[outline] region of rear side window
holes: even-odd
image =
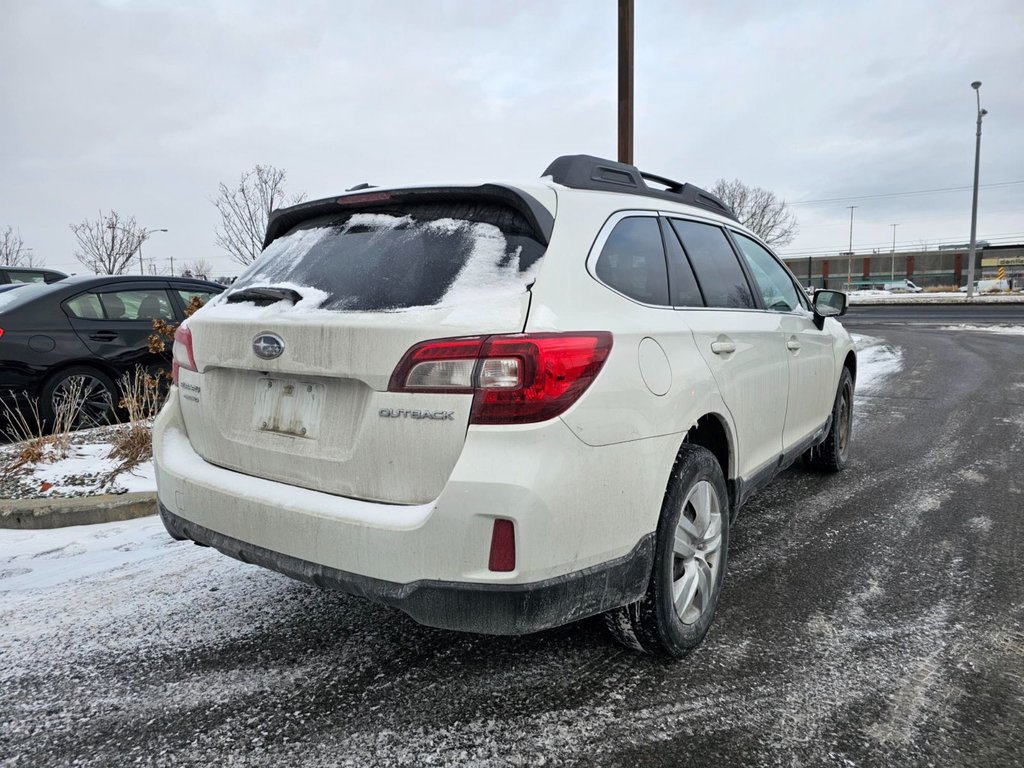
[[[756,308],[745,276],[734,252],[723,230],[718,226],[672,218],[671,223],[682,244],[695,272],[707,306],[729,308]]]
[[[31,272],[14,271],[7,273],[11,283],[39,283],[45,281],[46,274],[42,272]]]
[[[71,299],[65,303],[65,308],[73,317],[81,319],[104,319],[105,315],[98,295],[94,293],[85,293]]]
[[[319,308],[344,311],[384,311],[423,307],[485,303],[504,297],[522,295],[535,279],[545,248],[535,239],[525,218],[512,208],[492,203],[453,203],[449,204],[409,204],[400,208],[362,212],[343,212],[306,221],[268,246],[259,259],[233,283],[227,295],[252,286],[301,286],[315,288],[327,294]]]
[[[183,305],[188,308],[193,299],[197,299],[200,307],[204,305],[211,298],[217,294],[212,292],[195,290],[175,289]]]
[[[670,284],[672,305],[676,307],[703,307],[705,304],[692,268],[689,261],[672,229],[666,222],[664,226],[664,238],[670,274]]]
[[[595,266],[595,275],[606,285],[633,299],[647,304],[660,305],[669,305],[667,269],[664,250],[657,218],[653,217],[630,217],[622,220],[613,229],[603,247]]]
[[[100,299],[105,315],[105,319],[115,321],[147,321],[157,318],[165,320],[173,320],[174,316],[169,299],[165,291],[157,289],[136,290],[108,292],[99,294]]]

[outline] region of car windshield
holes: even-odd
[[[320,217],[303,223],[269,245],[258,260],[232,285],[228,296],[249,288],[286,285],[311,287],[326,294],[319,308],[344,311],[382,311],[488,302],[508,295],[522,295],[534,279],[545,248],[535,239],[521,214],[503,205],[454,203],[410,205],[384,212],[347,212]]]

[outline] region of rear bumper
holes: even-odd
[[[518,635],[544,630],[590,616],[634,600],[646,587],[653,561],[654,533],[644,536],[627,555],[597,566],[529,584],[481,584],[425,580],[402,584],[351,573],[286,555],[223,535],[174,514],[159,503],[160,516],[169,533],[176,539],[190,539],[241,561],[268,568],[308,583],[366,598],[400,609],[421,624],[444,629],[499,635]]]
[[[487,633],[514,634],[540,630],[634,601],[644,594],[653,560],[651,541],[659,516],[665,482],[675,454],[675,435],[601,447],[585,446],[560,419],[519,429],[471,428],[456,466],[437,499],[418,505],[376,503],[319,492],[233,471],[205,461],[192,447],[177,403],[178,389],[172,388],[171,398],[153,425],[154,462],[161,510],[171,534],[209,544],[231,556],[313,582],[394,605],[427,625]],[[494,520],[512,520],[515,529],[516,567],[511,572],[493,572],[487,563]]]

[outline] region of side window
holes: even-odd
[[[657,217],[626,217],[616,225],[603,247],[595,267],[595,274],[603,283],[625,295],[643,303],[669,306],[668,280],[664,250]]]
[[[64,305],[68,313],[73,317],[81,319],[96,319],[100,320],[104,319],[104,313],[98,295],[94,293],[85,293],[68,300]]]
[[[157,289],[144,289],[140,290],[118,291],[99,294],[100,299],[107,319],[117,321],[147,321],[157,318],[170,321],[174,320],[174,316],[169,298],[164,290]]]
[[[755,241],[737,232],[733,232],[733,236],[759,287],[767,309],[777,311],[792,311],[798,306],[799,300],[796,287],[787,272],[774,258],[771,254]]]
[[[200,308],[211,298],[216,295],[215,293],[197,290],[175,289],[177,294],[185,308],[188,308],[193,299],[198,299]]]
[[[710,307],[739,308],[755,308],[755,303],[745,276],[734,252],[723,230],[719,226],[672,218],[671,223],[682,244],[696,274],[706,305]]]
[[[669,267],[671,296],[673,307],[704,307],[705,303],[691,265],[678,239],[667,220],[663,220],[663,231]]]

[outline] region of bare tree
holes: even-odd
[[[148,231],[138,226],[134,217],[123,217],[112,209],[107,215],[100,211],[98,218],[94,220],[85,219],[79,223],[69,225],[79,243],[74,255],[82,264],[97,274],[119,275],[127,272],[134,258],[149,235]]]
[[[792,242],[798,231],[798,224],[795,216],[789,209],[785,201],[778,198],[774,193],[759,187],[751,187],[736,179],[729,181],[720,178],[710,190],[733,210],[740,222],[761,238],[767,244],[773,246],[783,246]]]
[[[213,270],[212,262],[204,258],[197,258],[184,264],[183,271],[183,275],[190,275],[197,278],[208,279]]]
[[[220,183],[218,196],[212,201],[220,213],[222,220],[221,226],[216,230],[216,244],[230,255],[232,259],[244,265],[253,262],[261,252],[269,215],[276,208],[301,202],[306,196],[302,193],[287,197],[284,185],[287,171],[268,165],[256,165],[253,169],[242,173],[238,187],[229,188],[225,183]]]
[[[26,248],[19,232],[14,230],[9,224],[0,234],[0,266],[17,267],[34,267],[43,266],[44,260],[35,256],[31,248]]]

